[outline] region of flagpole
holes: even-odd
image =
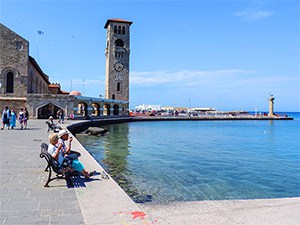
[[[38,63],[40,63],[39,58],[39,51],[38,47],[39,43],[39,38],[38,37],[39,35],[43,35],[45,33],[43,31],[39,30],[37,30],[37,34],[36,38],[37,46],[36,45],[37,57],[36,55]]]
[[[39,31],[37,31],[36,38],[36,57],[38,64],[39,62],[39,58],[38,45],[38,41]]]

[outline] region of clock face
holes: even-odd
[[[122,63],[118,62],[116,64],[115,62],[114,69],[119,72],[120,72],[124,69],[124,65]]]

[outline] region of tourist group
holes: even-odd
[[[16,127],[16,123],[18,119],[20,125],[20,129],[27,129],[27,123],[29,116],[29,114],[27,108],[21,108],[18,114],[16,113],[14,109],[10,109],[6,106],[2,112],[2,126],[1,130],[3,130],[6,126],[8,129],[13,129]]]

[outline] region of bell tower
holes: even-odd
[[[110,99],[114,99],[118,100],[129,101],[129,65],[130,43],[130,26],[132,22],[120,19],[108,19],[104,27],[107,31],[106,38],[106,47],[105,51],[106,59],[106,70],[105,93],[105,98]]]

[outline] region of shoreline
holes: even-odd
[[[248,116],[210,116],[190,117],[179,117],[181,116],[173,117],[153,116],[135,116],[131,118],[133,118],[133,121],[154,121],[152,120],[161,121],[169,121],[182,120],[203,121],[226,120],[294,120],[294,118],[290,117],[272,117],[266,116],[262,117]]]
[[[271,121],[276,120],[294,120],[294,117],[270,117],[266,116],[262,117],[248,116],[233,116],[235,117],[227,116],[212,116],[190,117],[183,117],[177,116],[179,117],[161,116],[113,116],[109,117],[100,117],[87,120],[82,119],[76,119],[72,120],[72,125],[69,125],[68,128],[72,133],[79,133],[85,130],[90,126],[100,126],[118,123],[128,122],[132,122],[155,121],[215,121],[238,120],[236,121],[243,120],[255,120],[259,121],[264,120],[262,121],[269,120]]]

